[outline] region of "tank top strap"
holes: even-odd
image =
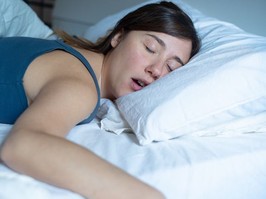
[[[79,123],[78,125],[83,124],[89,123],[96,115],[99,107],[100,105],[100,90],[97,78],[91,66],[88,61],[87,61],[83,55],[73,48],[67,44],[66,44],[62,41],[61,40],[57,40],[58,43],[63,46],[65,51],[73,55],[81,61],[87,69],[92,77],[96,88],[98,100],[97,99],[97,103],[93,111],[88,118]]]

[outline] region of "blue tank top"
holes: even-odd
[[[56,50],[62,50],[71,54],[80,60],[85,66],[92,77],[96,87],[97,93],[98,98],[97,103],[93,111],[86,120],[85,120],[78,124],[89,123],[96,115],[100,102],[100,91],[97,79],[95,74],[92,68],[88,62],[80,53],[70,46],[59,40],[49,40],[33,38],[23,37],[8,37],[4,38],[0,38],[0,123],[14,124],[16,120],[28,106],[26,94],[23,85],[23,79],[25,72],[32,61],[37,57],[45,53],[50,52]]]

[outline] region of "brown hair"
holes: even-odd
[[[119,32],[123,33],[122,36],[124,36],[130,31],[136,30],[143,31],[151,31],[165,33],[172,36],[179,38],[190,40],[192,41],[192,46],[191,57],[196,54],[199,50],[201,45],[192,21],[188,15],[174,3],[165,1],[162,1],[158,3],[153,3],[145,5],[129,13],[121,19],[109,33],[106,37],[100,38],[95,44],[83,38],[75,37],[70,36],[63,32],[57,34],[65,41],[65,42],[75,46],[90,50],[95,52],[102,53],[106,55],[112,48],[111,43],[112,38]]]

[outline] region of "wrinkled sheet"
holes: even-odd
[[[106,131],[100,128],[99,121],[95,119],[92,123],[75,127],[68,135],[67,139],[77,143],[93,151],[100,156],[140,179],[157,188],[163,192],[168,199],[248,199],[266,199],[266,132],[245,134],[227,137],[208,137],[186,136],[163,142],[153,143],[146,146],[140,146],[134,134],[126,133],[122,133],[118,135]],[[40,182],[30,177],[16,173],[0,163],[0,199],[82,199],[80,195]],[[0,124],[0,140],[2,142],[11,126]]]

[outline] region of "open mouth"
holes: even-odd
[[[139,90],[145,87],[146,86],[148,85],[143,81],[139,79],[132,79],[134,83],[134,90]]]
[[[139,86],[144,87],[146,86],[145,83],[140,80],[137,80],[135,81]]]

